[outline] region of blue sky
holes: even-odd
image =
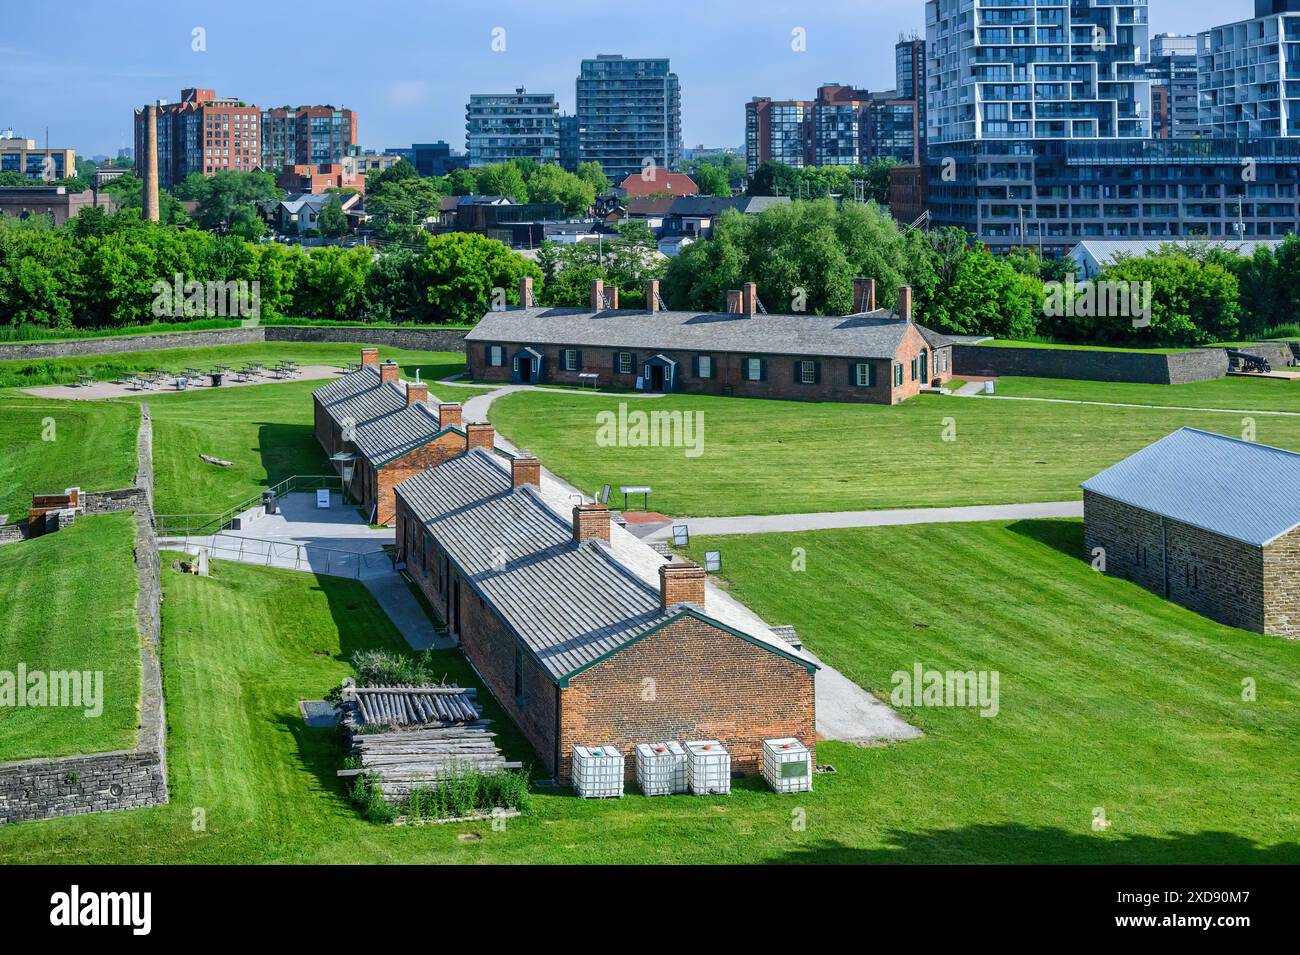
[[[670,57],[681,80],[686,144],[739,145],[743,137],[743,104],[750,96],[809,97],[820,83],[837,82],[880,89],[893,86],[893,45],[900,32],[924,32],[923,0],[691,0],[452,0],[299,0],[222,0],[218,2],[128,0],[117,6],[78,0],[53,19],[45,3],[0,0],[0,126],[40,140],[49,126],[51,145],[75,148],[79,154],[112,153],[130,141],[132,109],[154,99],[176,100],[181,86],[204,86],[263,106],[329,102],[358,110],[361,145],[376,148],[443,139],[464,148],[464,105],[469,94],[519,87],[558,94],[562,109],[571,112],[579,60],[600,53]],[[1188,32],[1251,16],[1253,0],[1150,0],[1151,32]],[[807,34],[807,51],[792,51],[791,34],[797,26]],[[206,30],[206,52],[191,49],[194,28]],[[492,34],[504,28],[505,51],[493,52]]]

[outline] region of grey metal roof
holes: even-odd
[[[1261,546],[1300,525],[1300,454],[1185,426],[1082,483],[1085,490],[1252,545]]]
[[[658,592],[621,566],[600,542],[573,543],[571,525],[558,517],[530,485],[513,491],[508,471],[486,449],[475,449],[400,483],[395,491],[432,533],[477,591],[531,648],[541,665],[558,681],[674,616],[661,609]]]
[[[376,467],[431,440],[442,430],[437,412],[424,403],[408,404],[405,388],[398,382],[383,382],[378,367],[363,366],[359,370],[346,374],[313,392],[333,420],[341,426],[349,422],[353,429],[352,441],[358,452]]]
[[[887,309],[848,316],[835,316],[717,313],[674,311],[605,310],[596,312],[573,308],[531,308],[488,312],[465,338],[470,341],[583,346],[634,349],[800,355],[858,358],[893,358],[902,342],[909,324]],[[948,342],[941,334],[916,326],[933,348]]]

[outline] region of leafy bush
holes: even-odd
[[[432,684],[440,682],[430,667],[430,656],[427,652],[415,657],[401,655],[380,650],[355,651],[352,658],[352,664],[356,672],[358,684],[362,686],[392,685],[405,683],[414,684]]]
[[[358,776],[352,788],[351,797],[365,819],[373,823],[382,824],[392,823],[398,814],[396,808],[384,799],[380,784],[367,775]]]
[[[414,789],[397,807],[398,812],[413,820],[432,820],[464,817],[497,809],[525,811],[529,808],[528,774],[521,771],[505,771],[485,774],[473,770],[458,773],[434,786]]]

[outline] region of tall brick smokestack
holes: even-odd
[[[145,221],[158,222],[160,218],[157,125],[157,116],[158,108],[156,104],[149,104],[146,108],[146,124],[144,165],[145,177],[143,187],[143,202],[142,217]]]

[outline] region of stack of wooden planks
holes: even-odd
[[[448,686],[405,686],[363,687],[343,686],[340,723],[349,755],[353,757],[354,768],[339,770],[339,777],[371,776],[379,783],[385,800],[400,800],[414,789],[432,787],[460,772],[475,771],[483,774],[521,768],[522,763],[506,761],[495,744],[490,720],[482,719],[474,689]]]

